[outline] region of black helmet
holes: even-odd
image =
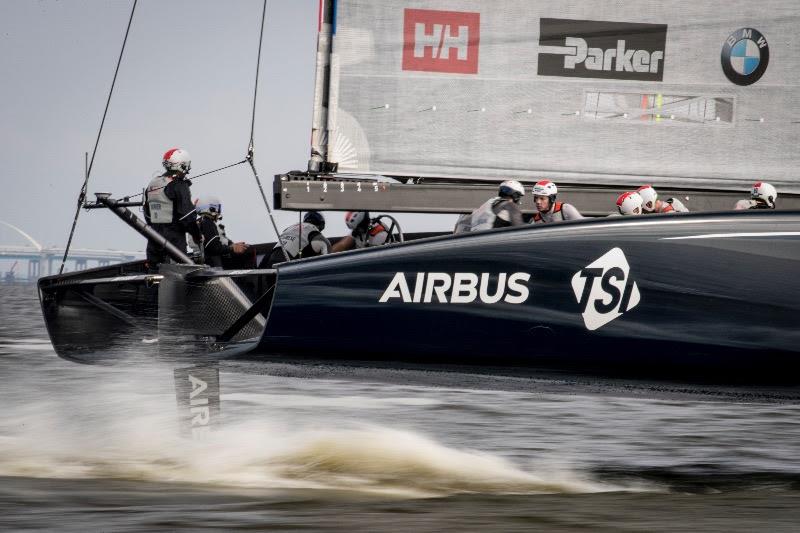
[[[312,224],[317,227],[319,231],[323,231],[325,227],[325,218],[320,212],[316,211],[310,211],[305,214],[303,218],[303,222]]]

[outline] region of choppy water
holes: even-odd
[[[662,385],[651,387],[547,379],[493,378],[482,376],[286,364],[227,363],[221,367],[221,397],[224,425],[203,442],[179,437],[172,368],[137,365],[104,367],[78,365],[57,359],[48,343],[33,287],[0,287],[0,529],[114,530],[281,529],[396,531],[561,530],[642,530],[797,531],[800,524],[800,390],[762,391],[698,390]]]

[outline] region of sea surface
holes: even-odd
[[[301,364],[296,361],[232,362],[219,365],[221,421],[204,440],[181,436],[172,367],[140,363],[93,367],[60,360],[49,345],[34,286],[0,286],[0,530],[117,531],[243,530],[342,531],[800,531],[800,390],[790,388],[749,390],[552,377],[520,378],[464,373]]]

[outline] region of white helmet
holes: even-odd
[[[778,195],[775,187],[768,183],[764,182],[756,182],[753,186],[751,194],[751,199],[761,202],[769,208],[775,208],[776,200]]]
[[[188,152],[179,148],[174,148],[169,150],[164,154],[162,164],[167,171],[174,172],[181,172],[185,174],[188,174],[191,168],[191,159]]]
[[[618,197],[616,204],[621,215],[642,215],[643,200],[639,193],[635,192],[625,192]]]
[[[211,196],[198,198],[195,203],[198,214],[204,214],[215,215],[220,217],[222,212],[222,206],[221,202],[217,197]]]
[[[368,212],[364,211],[348,211],[345,215],[345,221],[348,228],[352,230],[364,223],[364,222],[369,216]]]
[[[501,183],[498,192],[500,197],[510,197],[513,201],[518,203],[520,199],[525,193],[524,188],[520,182],[515,180],[508,180]]]
[[[641,196],[643,204],[642,207],[645,212],[653,212],[656,206],[656,202],[658,198],[658,194],[656,190],[650,185],[644,185],[639,187],[636,192]]]
[[[552,182],[548,180],[541,180],[536,183],[533,187],[532,192],[534,196],[546,196],[550,197],[551,201],[554,201],[558,191],[557,186]]]

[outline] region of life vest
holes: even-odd
[[[460,215],[457,221],[453,232],[454,234],[465,233],[470,231],[471,219],[471,214],[464,214]]]
[[[758,203],[755,200],[749,199],[738,200],[734,208],[736,210],[741,210],[758,209],[759,207]]]
[[[679,199],[675,198],[670,198],[665,201],[671,208],[671,212],[689,212],[689,210]]]
[[[172,180],[165,175],[161,175],[153,178],[147,188],[146,196],[149,215],[149,223],[154,224],[173,224],[174,201],[167,196],[165,191],[166,187]]]
[[[388,233],[382,224],[372,221],[366,232],[353,236],[355,243],[355,248],[359,249],[367,247],[378,246],[386,243],[389,237]]]
[[[319,233],[318,229],[315,225],[308,223],[299,223],[286,228],[280,235],[279,240],[280,244],[292,259],[300,255],[301,249],[304,256],[317,255],[312,252],[310,253],[307,251],[312,249],[309,246],[311,233]]]
[[[674,212],[675,210],[671,204],[667,201],[662,201],[656,210],[657,213],[665,213]]]
[[[471,213],[470,231],[480,231],[492,229],[495,227],[495,222],[497,218],[494,208],[504,198],[494,197],[487,201]]]
[[[544,223],[549,222],[563,221],[565,220],[564,216],[562,212],[563,202],[556,202],[552,210],[547,214],[551,215],[549,220],[545,220],[539,212],[535,213],[533,216],[533,223],[540,222]]]

